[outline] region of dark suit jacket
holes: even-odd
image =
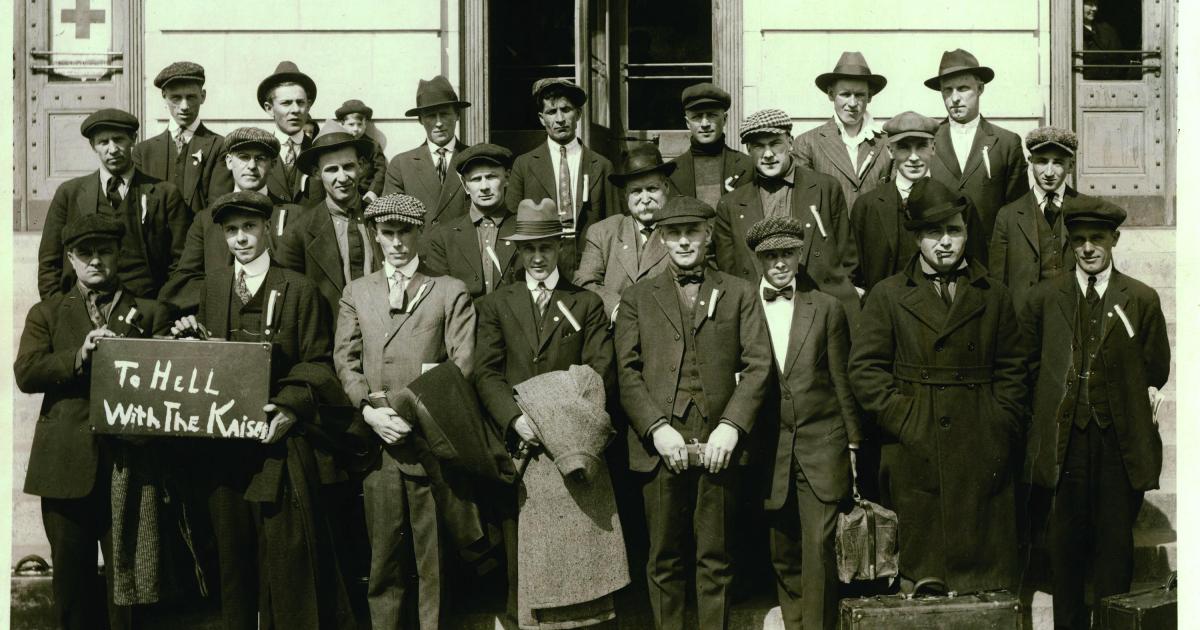
[[[1162,444],[1147,393],[1148,387],[1162,388],[1169,378],[1170,349],[1164,316],[1156,290],[1114,269],[1102,300],[1105,314],[1099,350],[1092,369],[1094,379],[1103,377],[1124,464],[1133,491],[1147,491],[1158,487],[1162,461]],[[1042,282],[1030,291],[1020,319],[1024,336],[1030,341],[1029,378],[1036,384],[1033,391],[1033,419],[1026,456],[1026,478],[1043,487],[1056,488],[1074,417],[1082,345],[1076,324],[1078,306],[1083,297],[1074,271]],[[1126,327],[1120,312],[1129,320],[1132,336]],[[1111,491],[1130,491],[1126,488]]]
[[[733,188],[737,188],[748,184],[753,180],[754,172],[754,166],[749,156],[723,145],[722,194]],[[689,149],[672,161],[677,165],[670,177],[671,185],[677,194],[690,197],[696,197],[694,157]],[[729,185],[724,184],[731,177],[735,178]]]
[[[801,263],[821,290],[840,299],[851,320],[859,310],[859,297],[850,280],[858,264],[857,248],[850,232],[848,213],[841,189],[833,178],[797,165],[791,199],[791,216],[805,225],[805,243],[801,250]],[[759,186],[755,184],[734,190],[723,197],[716,210],[714,231],[717,265],[723,271],[754,284],[758,283],[762,273],[757,258],[746,243],[745,236],[750,227],[765,216]],[[825,230],[823,235],[810,207],[814,207]]]
[[[267,174],[267,184],[270,197],[285,203],[299,204],[306,207],[325,198],[325,190],[319,176],[310,176],[293,167],[290,173],[283,163],[282,153]],[[232,190],[232,179],[230,178],[223,183],[221,188],[210,192],[210,203],[223,194]],[[311,147],[312,140],[305,135],[300,148],[300,153]]]
[[[430,232],[426,237],[425,250],[421,255],[433,273],[457,278],[465,283],[473,299],[480,299],[484,294],[483,255],[480,249],[475,227],[468,213],[448,220]],[[515,280],[522,265],[514,243],[503,238],[514,233],[516,226],[515,215],[510,215],[499,225],[497,241],[494,250],[501,267],[499,271],[493,270],[496,286],[494,290]]]
[[[836,123],[832,118],[825,123],[802,134],[795,139],[793,153],[800,164],[806,168],[834,177],[841,187],[848,208],[853,208],[857,197],[870,191],[880,184],[891,180],[892,161],[887,150],[887,134],[881,133],[859,145],[858,156],[863,161],[861,169],[856,169],[856,164],[852,164]]]
[[[101,442],[90,429],[90,369],[77,374],[73,366],[85,337],[93,328],[82,294],[77,286],[35,304],[28,313],[14,364],[14,373],[18,387],[23,393],[44,393],[37,420],[23,492],[49,498],[80,498],[88,495],[93,488],[100,457]],[[167,308],[160,303],[135,297],[124,290],[108,317],[109,328],[122,337],[149,337],[153,334],[165,334],[172,323]],[[122,321],[133,305],[141,315],[135,322],[137,329]]]
[[[1044,222],[1044,216],[1033,191],[1029,191],[1019,199],[1002,207],[997,215],[989,247],[988,267],[990,276],[1004,283],[1013,295],[1014,304],[1018,311],[1022,308],[1026,294],[1041,281],[1043,256],[1063,256],[1063,271],[1071,271],[1074,267],[1074,255],[1066,246],[1067,231],[1064,225],[1061,231],[1060,246],[1065,252],[1041,252],[1038,234],[1038,222]],[[1068,186],[1063,194],[1067,197],[1078,197],[1078,192]]]
[[[546,321],[539,332],[535,319],[536,308],[531,293],[523,282],[506,285],[476,302],[477,323],[473,381],[484,405],[501,432],[505,432],[522,412],[514,399],[513,386],[540,374],[567,369],[572,365],[588,365],[603,377],[607,386],[613,382],[613,348],[608,319],[599,296],[571,284],[560,277],[545,315]],[[559,301],[571,314],[581,328],[577,332],[557,305]]]
[[[661,419],[670,420],[679,383],[685,344],[681,335],[694,335],[704,395],[710,412],[708,432],[724,418],[738,427],[742,435],[738,462],[747,462],[749,438],[766,392],[770,371],[771,355],[769,336],[755,287],[731,275],[708,268],[698,294],[692,322],[682,322],[677,287],[669,270],[633,285],[623,293],[616,322],[616,342],[621,401],[633,429],[627,432],[631,470],[652,472],[660,459],[646,432]],[[709,303],[716,291],[715,306]]]
[[[427,230],[441,223],[466,214],[471,203],[456,173],[447,164],[447,174],[444,182],[439,182],[434,162],[430,154],[427,142],[422,142],[418,147],[394,156],[387,166],[383,194],[390,194],[398,192],[417,197],[426,207],[425,224]],[[469,146],[457,140],[453,150],[455,156],[459,154]],[[517,207],[513,203],[510,208]]]
[[[201,122],[190,140],[184,148],[184,153],[188,156],[184,162],[184,170],[180,194],[194,214],[205,208],[209,200],[208,192],[213,183],[213,178],[231,180],[223,158],[224,137],[211,131]],[[133,160],[139,170],[159,180],[168,181],[168,164],[174,151],[174,141],[169,130],[164,130],[161,134],[136,144],[133,149]],[[198,160],[193,158],[198,151],[202,157]]]
[[[986,235],[984,242],[989,242],[998,210],[1006,204],[1015,201],[1028,191],[1027,164],[1024,157],[1021,138],[1016,134],[993,124],[981,117],[972,148],[963,171],[960,167],[951,138],[948,118],[942,121],[935,135],[936,157],[929,166],[932,176],[950,189],[967,196],[976,206]],[[985,151],[988,157],[986,165],[984,159]],[[990,163],[990,175],[986,166]]]
[[[610,317],[619,303],[622,292],[628,287],[667,268],[668,260],[666,247],[659,232],[652,232],[639,257],[638,229],[635,219],[627,215],[610,216],[589,228],[580,264],[575,276],[575,283],[598,294],[603,299],[606,311]]]
[[[816,496],[824,502],[833,503],[849,495],[851,484],[848,443],[862,441],[858,411],[847,373],[850,344],[848,324],[840,301],[810,287],[796,291],[785,363],[781,369],[775,360],[771,363],[778,389],[767,396],[760,418],[764,423],[758,431],[765,445],[764,456],[773,458],[768,470],[766,509],[781,509],[786,502],[795,459]]]
[[[180,255],[192,215],[175,186],[135,170],[126,195],[127,226],[131,225],[135,228],[124,237],[123,248],[131,242],[141,242],[146,254],[150,282],[123,283],[127,290],[144,297],[154,297],[167,278],[168,269]],[[90,174],[64,182],[55,193],[46,217],[38,252],[38,290],[42,299],[62,293],[75,283],[75,278],[63,248],[61,234],[64,227],[78,217],[98,212],[100,191],[99,170]],[[119,255],[118,269],[123,268],[128,258]],[[142,219],[143,203],[146,215]]]

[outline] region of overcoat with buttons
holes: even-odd
[[[902,271],[875,285],[855,326],[849,370],[856,397],[877,422],[883,436],[880,472],[881,498],[899,514],[900,572],[909,579],[942,578],[950,589],[965,592],[1014,587],[1018,569],[1013,467],[1023,424],[1025,359],[1015,315],[1006,287],[986,277],[986,268],[972,260],[966,277],[959,279],[953,304],[948,311],[931,282],[921,273],[917,254]]]

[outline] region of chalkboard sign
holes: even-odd
[[[270,424],[261,408],[268,402],[271,354],[270,344],[215,341],[102,338],[91,360],[90,420],[94,431],[101,433],[152,436],[181,436],[235,439],[263,439]]]

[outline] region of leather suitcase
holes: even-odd
[[[891,595],[841,600],[840,605],[840,630],[1020,630],[1022,626],[1021,606],[1016,596],[1006,591],[993,591],[966,595],[949,594],[928,596],[918,595]],[[922,580],[913,591],[918,592],[931,580]]]
[[[1099,626],[1104,630],[1173,630],[1178,627],[1177,606],[1176,576],[1174,572],[1163,586],[1106,597],[1101,600]]]

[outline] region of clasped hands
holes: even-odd
[[[363,408],[363,417],[366,422],[385,443],[389,445],[402,441],[410,435],[413,429],[411,424],[404,419],[393,409],[389,407],[368,407]]]
[[[700,453],[700,466],[712,473],[720,472],[730,464],[733,452],[739,440],[739,431],[732,425],[722,422],[712,431],[704,448]],[[654,429],[651,436],[655,448],[668,469],[675,473],[679,473],[688,468],[687,446],[681,434],[673,427],[665,422]]]

